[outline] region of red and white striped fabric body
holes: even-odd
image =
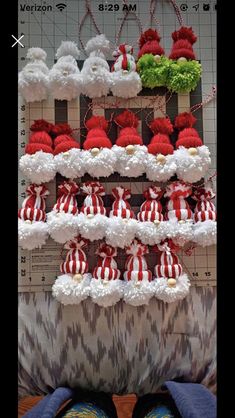
[[[216,211],[215,206],[211,201],[207,201],[206,200],[202,201],[199,201],[196,206],[195,210],[194,217],[195,222],[202,221],[202,222],[208,220],[216,221],[217,216],[216,215]]]
[[[58,212],[63,212],[68,213],[73,215],[77,215],[78,214],[78,210],[77,203],[75,195],[69,194],[67,195],[63,195],[60,197],[58,199],[53,209]]]
[[[106,215],[106,209],[105,209],[103,201],[101,197],[95,194],[91,194],[87,196],[86,197],[83,204],[83,205],[80,211],[86,215],[91,214],[95,215],[98,214]]]
[[[134,255],[130,255],[127,260],[125,266],[126,271],[124,273],[124,279],[129,281],[130,280],[137,280],[141,281],[144,279],[150,281],[151,281],[152,277],[152,273],[151,272],[148,268],[146,260],[143,256]]]
[[[101,267],[95,267],[94,271],[93,272],[93,277],[97,279],[108,280],[114,280],[119,279],[120,275],[120,271],[116,268],[107,267],[103,266],[99,266]]]
[[[147,200],[141,205],[140,210],[141,211],[137,214],[137,218],[138,220],[143,222],[145,221],[149,221],[154,222],[152,221],[157,220],[162,221],[163,219],[162,211],[162,207],[161,203],[154,200]]]
[[[88,264],[86,256],[83,250],[81,249],[76,248],[72,248],[67,253],[65,262],[61,263],[60,268],[61,272],[64,274],[79,274],[77,273],[83,274],[88,272]]]
[[[182,267],[179,263],[178,257],[174,254],[169,252],[163,252],[161,255],[160,260],[160,264],[156,265],[155,268],[155,274],[157,278],[163,277],[168,278],[178,278],[182,273]]]
[[[45,221],[46,217],[45,208],[46,208],[45,199],[49,193],[49,192],[44,185],[39,186],[34,184],[32,184],[25,190],[29,196],[25,198],[22,204],[22,208],[18,212],[18,217],[23,220],[38,221]]]
[[[20,209],[18,213],[18,217],[23,220],[38,221],[40,221],[45,222],[46,218],[46,214],[44,210],[28,208]]]
[[[112,209],[109,216],[112,217],[119,217],[128,219],[133,218],[135,218],[134,213],[131,209],[130,205],[127,201],[131,196],[129,190],[123,188],[123,187],[120,186],[115,188],[112,191],[112,193],[115,198],[115,199],[112,205]]]
[[[167,211],[165,215],[165,219],[168,220],[174,220],[172,219],[183,220],[192,219],[193,214],[191,209],[190,208],[188,202],[182,197],[177,198],[179,199],[173,199],[175,200],[170,199],[167,204],[166,209],[167,207]]]

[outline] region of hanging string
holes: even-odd
[[[157,100],[159,101],[159,105],[158,105],[151,110],[150,111],[146,116],[145,119],[146,124],[150,129],[150,126],[148,122],[148,119],[151,113],[152,114],[153,112],[157,112],[155,111],[160,110],[164,116],[164,117],[168,117],[167,113],[164,111],[164,107],[165,109],[167,103],[168,103],[172,96],[172,92],[169,92],[169,91],[163,96],[157,96]],[[169,94],[169,96],[167,99],[167,95]],[[164,99],[165,97],[165,101]]]
[[[178,19],[179,23],[180,26],[184,26],[183,19],[179,8],[175,1],[176,0],[170,0],[170,2],[174,8],[176,15]]]
[[[129,14],[130,14],[134,15],[138,25],[140,34],[143,32],[142,24],[140,19],[137,14],[133,11],[130,10],[128,6],[127,8],[127,10],[125,10],[125,14],[122,20],[118,31],[115,40],[116,48],[118,48],[120,41],[121,34],[126,21]],[[124,5],[129,6],[128,5],[127,0],[122,0]],[[138,40],[132,45],[133,47],[138,44]]]
[[[84,52],[87,57],[86,49],[85,51],[85,46],[81,38],[81,34],[82,28],[86,20],[89,15],[98,34],[100,35],[101,33],[95,20],[95,18],[92,12],[89,0],[85,0],[86,6],[86,11],[80,22],[78,30],[78,38]]]
[[[157,3],[157,0],[151,0],[150,3],[150,27],[152,27],[153,23],[154,20],[157,27],[161,26],[160,25],[160,24],[156,17],[155,16],[156,7]]]
[[[214,99],[216,95],[216,86],[212,86],[211,92],[207,95],[203,101],[191,107],[190,112],[193,113]]]

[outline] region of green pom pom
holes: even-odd
[[[190,61],[181,61],[183,62],[172,61],[169,68],[167,84],[168,89],[174,92],[179,93],[186,93],[191,91],[196,88],[201,76],[201,64],[195,60]]]
[[[143,87],[147,87],[152,89],[156,87],[166,86],[169,70],[171,65],[170,61],[166,56],[161,56],[158,62],[155,57],[151,54],[145,54],[138,60],[137,65],[137,70],[140,75]]]

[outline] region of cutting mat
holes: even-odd
[[[65,6],[61,12],[56,6],[60,2],[52,1],[33,1],[19,2],[19,34],[24,33],[23,41],[25,48],[19,48],[19,70],[24,65],[27,48],[33,46],[39,46],[45,49],[48,55],[47,63],[50,68],[53,64],[55,53],[62,40],[72,40],[78,43],[78,24],[85,12],[85,1],[71,1],[63,2]],[[199,102],[208,94],[215,83],[215,40],[216,18],[215,2],[199,3],[195,1],[178,2],[186,26],[191,24],[198,35],[198,40],[194,50],[202,64],[203,70],[202,83],[192,95],[173,95],[166,108],[168,114],[171,118],[180,111],[188,110],[189,106]],[[19,249],[19,292],[34,292],[50,290],[53,283],[59,272],[59,265],[61,261],[61,246],[49,238],[46,245],[39,250],[28,251]],[[24,154],[24,149],[28,138],[30,126],[34,119],[43,118],[51,122],[59,122],[68,121],[74,129],[79,126],[86,107],[86,102],[85,98],[79,98],[68,103],[64,102],[55,102],[50,99],[42,103],[26,104],[19,96],[19,130],[18,135],[19,157]],[[215,245],[207,248],[196,248],[190,256],[181,255],[181,261],[195,286],[216,286],[216,250]],[[198,120],[197,128],[205,143],[210,149],[212,157],[212,163],[209,174],[215,173],[216,165],[216,147],[215,100],[196,113]],[[119,10],[115,12],[111,11],[103,12],[99,10],[99,4],[107,5],[115,2],[90,1],[100,32],[104,32],[115,46],[115,38],[124,14],[121,1],[115,1],[119,6]],[[160,23],[159,29],[166,52],[171,48],[171,33],[179,26],[169,1],[159,1],[156,17]],[[138,49],[136,40],[139,36],[139,31],[134,16],[130,14],[124,27],[120,41],[134,44],[136,53]],[[149,27],[149,1],[132,1],[131,5],[136,5],[136,12],[140,18],[144,28]],[[147,184],[145,179],[133,182],[129,180],[127,185],[131,188],[135,204],[139,203],[142,192]],[[147,106],[149,98],[146,94],[137,99],[133,99],[119,103],[122,108],[128,107],[134,110]],[[47,185],[51,194],[47,200],[47,211],[51,210],[56,198],[56,187],[61,180],[58,175],[55,180]],[[84,43],[96,33],[90,19],[85,22],[82,32],[82,39]],[[25,189],[28,182],[19,172],[19,207],[25,196]],[[96,113],[105,112],[106,117],[109,113],[115,98],[109,97],[101,101],[106,110],[100,109]],[[110,194],[111,188],[124,181],[114,177],[105,181],[106,194]],[[91,268],[95,261],[93,255],[95,247],[92,243],[89,253]],[[150,265],[154,265],[154,257],[150,255],[148,260]],[[139,131],[144,130],[144,115],[139,116],[143,118]],[[118,261],[122,264],[125,256],[121,253]],[[81,53],[81,60],[86,57]],[[164,93],[156,91],[157,95]]]

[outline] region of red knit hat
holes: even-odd
[[[26,192],[28,195],[22,204],[22,208],[18,212],[18,217],[25,221],[41,221],[45,222],[46,218],[45,206],[45,200],[49,193],[48,189],[43,185],[32,184],[27,187]]]
[[[127,202],[127,199],[130,199],[131,195],[130,190],[126,189],[122,186],[118,186],[118,187],[112,189],[112,195],[113,195],[115,199],[112,205],[112,209],[110,213],[110,217],[114,216],[117,217],[129,219],[130,218],[135,218],[134,212],[131,209],[129,202]]]
[[[120,270],[117,269],[116,264],[114,257],[117,256],[117,249],[107,244],[105,243],[107,242],[102,242],[99,246],[96,252],[99,256],[97,264],[93,271],[93,277],[97,279],[102,278],[100,279],[107,280],[114,280],[119,279],[120,275]]]
[[[191,148],[199,147],[203,145],[203,143],[197,131],[193,128],[192,127],[195,123],[196,122],[196,118],[192,115],[192,113],[183,112],[176,117],[174,125],[176,129],[181,130],[181,131],[178,136],[178,138],[176,142],[176,148],[179,148],[179,146],[183,146],[186,148]]]
[[[92,116],[86,123],[86,127],[89,131],[83,145],[84,150],[89,150],[93,148],[112,148],[112,144],[106,133],[106,132],[108,128],[108,121],[102,116]]]
[[[197,222],[201,221],[202,222],[207,220],[211,220],[215,221],[216,219],[216,210],[214,205],[211,201],[215,196],[215,194],[212,189],[211,187],[202,187],[195,189],[193,193],[192,198],[197,201],[196,207],[194,213],[194,221]]]
[[[46,153],[50,153],[53,154],[52,144],[52,140],[50,135],[49,134],[54,126],[52,124],[42,119],[41,120],[37,120],[33,122],[35,123],[30,127],[30,129],[33,133],[31,134],[29,138],[29,142],[26,146],[25,151],[26,154],[34,154],[38,151],[42,151]]]
[[[156,186],[151,186],[146,189],[143,194],[146,200],[143,203],[140,208],[140,211],[137,215],[137,219],[142,222],[148,221],[152,222],[157,221],[162,221],[163,219],[162,210],[162,206],[159,200],[160,200],[163,195],[164,191],[160,187]]]
[[[77,195],[79,191],[79,187],[75,182],[71,180],[72,181],[65,181],[60,185],[58,187],[58,196],[59,196],[56,203],[53,208],[54,211],[69,213],[73,215],[77,215],[78,213],[78,209],[77,205],[76,196]]]
[[[83,248],[87,246],[89,242],[90,241],[85,239],[78,236],[72,240],[68,241],[65,245],[64,248],[69,250],[66,256],[66,260],[60,265],[60,269],[63,274],[83,274],[88,272],[88,264],[86,255],[83,250]]]
[[[150,129],[153,131],[154,135],[149,145],[148,146],[148,152],[154,155],[159,154],[167,155],[169,154],[173,154],[174,148],[170,141],[169,136],[173,131],[173,127],[169,118],[157,118],[152,121],[150,125]]]
[[[164,54],[164,49],[160,46],[159,42],[161,38],[160,37],[157,31],[152,29],[149,29],[142,33],[140,38],[139,41],[140,50],[138,54],[138,59],[144,55],[145,54],[147,54],[160,55],[160,56]]]
[[[138,282],[144,280],[142,279],[147,279],[148,281],[152,281],[152,273],[148,268],[146,260],[144,256],[149,252],[147,245],[142,244],[140,240],[134,239],[130,246],[126,247],[125,251],[128,256],[125,265],[124,279],[128,281],[133,280],[137,277]]]
[[[100,182],[88,181],[81,186],[81,190],[86,196],[82,207],[81,208],[81,212],[85,214],[86,215],[91,215],[93,216],[98,214],[105,215],[106,215],[106,210],[102,198],[105,194],[105,190],[103,186]]]
[[[181,275],[183,270],[178,258],[175,252],[178,248],[171,240],[166,240],[153,248],[153,250],[160,253],[159,261],[155,268],[155,274],[157,278],[165,277],[167,279],[171,279],[168,283],[169,286],[175,286],[176,282],[175,279]]]
[[[114,119],[115,123],[121,128],[116,143],[117,146],[125,147],[129,145],[143,145],[143,142],[141,137],[137,131],[137,125],[138,127],[139,120],[134,113],[129,110],[125,110]]]
[[[71,136],[72,130],[69,124],[65,123],[63,124],[58,124],[53,126],[52,133],[55,138],[54,143],[54,155],[56,155],[60,153],[69,151],[71,149],[78,148],[79,150],[80,146],[79,143]]]
[[[185,27],[181,27],[179,30],[172,33],[172,38],[174,42],[172,48],[169,58],[175,60],[179,58],[183,57],[190,60],[196,60],[195,55],[193,50],[192,45],[196,42],[197,38],[194,33],[191,27],[189,28]]]

